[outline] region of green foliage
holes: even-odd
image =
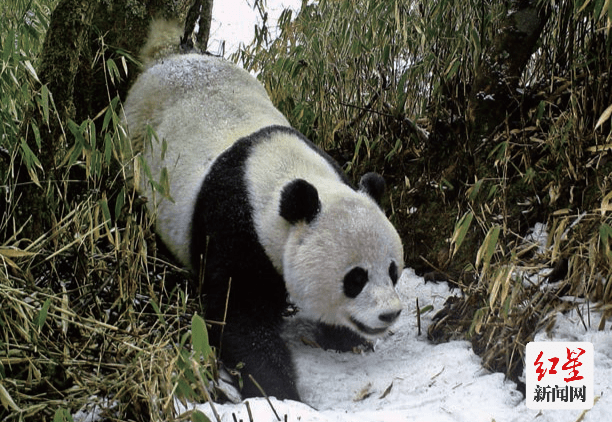
[[[43,304],[39,312],[34,321],[34,327],[39,331],[43,326],[46,320],[49,307],[51,303],[51,299],[47,299]]]
[[[43,37],[48,26],[50,11],[58,0],[37,1],[17,0],[6,0],[0,6],[0,57],[1,65],[0,70],[1,116],[0,137],[3,140],[18,133],[18,126],[21,122],[26,108],[34,105],[34,101],[38,101],[45,111],[48,121],[49,111],[49,92],[42,89],[38,92],[32,89],[39,81],[35,69],[37,56],[42,46]]]
[[[205,322],[203,318],[195,314],[192,318],[192,344],[196,359],[201,359],[205,362],[210,362],[214,357],[214,353],[209,344],[208,338],[208,334]]]
[[[600,238],[603,248],[603,252],[611,266],[612,264],[612,248],[611,250],[612,242],[612,227],[606,223],[602,223],[599,229]]]
[[[492,257],[497,247],[497,244],[501,228],[499,225],[493,225],[489,230],[476,256],[476,268],[480,268],[482,263],[482,272],[486,273],[490,265]]]
[[[185,272],[149,253],[151,235],[149,219],[139,211],[139,202],[125,181],[130,176],[125,166],[133,152],[121,124],[122,105],[114,87],[125,81],[131,56],[126,51],[112,50],[100,39],[90,71],[106,80],[106,97],[95,98],[77,118],[63,121],[53,98],[61,97],[40,82],[37,71],[51,11],[58,1],[28,0],[0,1],[0,199],[0,330],[3,334],[0,344],[0,419],[10,421],[46,420],[69,421],[77,409],[106,400],[98,392],[103,391],[116,400],[111,418],[138,419],[154,416],[169,419],[175,414],[173,377],[180,369],[178,349],[172,347],[189,328],[183,323],[182,316],[195,312],[184,285],[189,276]],[[15,220],[17,213],[26,209],[32,198],[25,197],[23,187],[33,183],[39,185],[35,195],[43,195],[55,206],[45,211],[52,221],[52,230],[35,239],[25,238]],[[41,164],[52,125],[59,125],[60,135],[54,178],[49,181],[48,170]],[[194,337],[200,354],[206,352],[207,362],[197,361],[204,377],[212,373],[213,359],[204,328],[195,321]],[[78,95],[89,91],[83,86]]]
[[[473,212],[469,211],[457,222],[451,241],[453,255],[459,249],[464,240],[471,225],[474,216]]]
[[[7,187],[7,201],[0,227],[0,231],[8,234],[16,229],[10,218],[19,207],[18,183],[30,183],[19,175],[21,164],[25,167],[31,182],[39,186],[39,193],[47,197],[46,203],[52,205],[49,211],[56,214],[53,219],[60,220],[63,214],[71,213],[74,204],[71,200],[93,192],[102,193],[108,185],[120,180],[117,176],[117,164],[128,152],[124,150],[128,147],[121,125],[119,97],[109,99],[108,105],[95,116],[80,122],[68,121],[63,123],[54,101],[54,96],[47,85],[41,84],[36,71],[45,33],[49,25],[49,16],[58,1],[27,1],[11,0],[2,3],[0,21],[0,61],[0,122],[0,146],[11,158],[0,165],[0,175],[3,185]],[[55,160],[57,164],[55,188],[43,187],[40,175],[50,172],[43,168],[41,157],[48,153],[42,139],[50,136],[49,126],[60,123],[62,139],[54,141],[63,146]],[[109,75],[109,79],[113,84],[125,77],[126,63],[123,56],[121,60],[123,74],[112,59],[105,61],[102,66],[104,73]],[[56,210],[54,203],[61,205]]]
[[[191,322],[191,352],[185,346],[185,342],[188,336],[184,335],[181,341],[177,363],[177,368],[181,371],[177,374],[175,382],[177,386],[177,391],[180,397],[192,401],[203,400],[210,400],[209,385],[209,381],[216,380],[216,366],[215,355],[209,344],[206,325],[204,319],[197,315],[193,315]]]
[[[0,65],[0,145],[12,155],[22,154],[32,181],[38,183],[37,172],[41,170],[41,165],[35,154],[24,141],[17,141],[19,132],[28,109],[37,108],[41,113],[45,121],[49,121],[53,104],[51,96],[45,85],[41,86],[35,69],[37,59],[49,22],[49,15],[57,0],[37,1],[10,0],[0,3]],[[41,137],[39,128],[32,124],[31,129],[39,146]],[[7,172],[5,166],[0,166],[0,180],[6,183]]]
[[[53,418],[53,422],[73,422],[73,420],[72,416],[68,410],[63,408],[58,408],[55,413]]]
[[[458,11],[454,2],[420,2],[406,1],[343,0],[339,1],[321,1],[316,4],[304,5],[300,13],[292,21],[292,13],[287,10],[279,19],[280,37],[268,44],[264,29],[254,43],[235,57],[249,69],[258,72],[275,103],[298,129],[327,147],[335,145],[334,136],[337,132],[367,133],[369,118],[360,115],[420,116],[430,101],[448,81],[469,76],[480,56],[482,47],[481,37],[487,39],[494,28],[480,19],[493,20],[504,11],[501,7],[495,7],[484,15],[479,1],[464,2]]]
[[[210,422],[210,420],[206,415],[201,412],[197,410],[195,410],[191,415],[192,421],[195,422]]]
[[[297,128],[309,137],[319,140],[324,145],[329,146],[334,143],[334,133],[347,130],[365,109],[369,113],[383,112],[380,104],[387,100],[396,105],[395,96],[403,94],[402,74],[393,64],[402,59],[399,46],[406,41],[405,32],[398,27],[408,25],[398,10],[399,5],[392,2],[362,1],[322,1],[315,5],[305,5],[294,21],[290,11],[286,11],[279,20],[281,35],[268,46],[262,36],[247,50],[239,53],[246,68],[260,72],[261,78],[275,103]]]

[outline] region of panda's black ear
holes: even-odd
[[[382,176],[377,173],[370,172],[363,175],[360,180],[359,185],[359,190],[366,193],[380,205],[384,193],[386,188],[385,182]]]
[[[316,217],[320,209],[320,203],[317,190],[313,185],[302,179],[295,179],[284,187],[281,193],[280,204],[280,216],[292,224],[302,221],[309,223]]]

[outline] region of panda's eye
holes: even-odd
[[[390,265],[389,270],[389,275],[394,286],[395,286],[398,280],[398,269],[396,264],[394,263],[396,262],[392,262]]]
[[[360,293],[363,289],[368,280],[368,274],[367,270],[359,267],[355,267],[346,274],[343,281],[343,287],[345,295],[350,298],[356,298]]]

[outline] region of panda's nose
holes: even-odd
[[[394,322],[399,316],[402,310],[398,310],[398,311],[383,313],[379,315],[379,320],[386,323],[390,324]]]

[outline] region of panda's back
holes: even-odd
[[[175,202],[165,200],[151,190],[149,182],[142,172],[137,182],[139,190],[148,197],[148,206],[156,215],[157,232],[164,233],[163,239],[176,257],[185,264],[189,264],[189,247],[184,240],[190,238],[190,228],[193,205],[203,179],[217,157],[237,140],[253,133],[264,127],[274,125],[289,126],[288,121],[272,104],[263,86],[245,71],[230,63],[214,57],[196,54],[173,55],[158,61],[146,69],[133,86],[125,106],[126,120],[135,151],[142,153],[155,181],[159,181],[164,167],[169,175],[170,195]],[[147,124],[154,130],[157,137],[147,142]]]
[[[247,72],[231,63],[218,58],[197,54],[186,54],[171,56],[159,61],[144,71],[132,88],[126,107],[127,120],[130,130],[143,131],[138,123],[151,124],[155,129],[159,137],[181,139],[180,148],[201,154],[217,156],[237,139],[251,134],[264,127],[274,125],[290,126],[288,121],[272,104],[263,86]],[[132,133],[132,138],[139,149],[138,139],[145,133]]]

